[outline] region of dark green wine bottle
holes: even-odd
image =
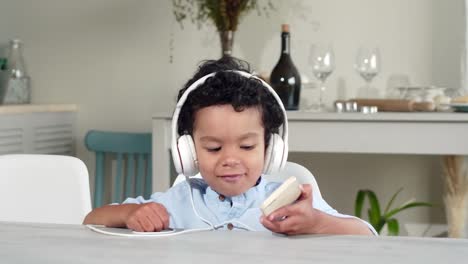
[[[275,67],[274,67],[270,77],[270,83],[281,99],[287,111],[288,110],[299,110],[299,105],[301,86],[301,82],[300,75],[291,58],[290,51],[290,39],[289,24],[282,24],[281,43],[281,55],[278,62]]]

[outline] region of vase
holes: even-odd
[[[235,31],[229,30],[225,30],[227,31],[219,31],[220,40],[221,44],[222,53],[221,54],[222,57],[228,56],[232,56],[232,50],[234,38],[234,35]]]

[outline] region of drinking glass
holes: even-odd
[[[369,98],[374,97],[378,97],[378,90],[372,87],[371,83],[375,76],[379,73],[381,65],[380,52],[378,47],[372,47],[372,48],[361,46],[358,50],[356,56],[354,67],[358,74],[363,78],[365,82],[364,91],[359,92],[360,96],[358,97],[365,97]]]
[[[318,111],[323,111],[326,109],[324,101],[324,93],[326,89],[325,84],[326,80],[331,74],[334,70],[335,66],[335,57],[332,45],[330,44],[312,44],[311,47],[309,61],[312,67],[312,71],[314,75],[320,82],[319,95],[319,99],[318,103],[313,103],[309,110]]]

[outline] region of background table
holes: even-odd
[[[227,231],[213,231],[184,234],[172,237],[152,237],[130,238],[111,236],[96,233],[80,225],[31,224],[0,222],[0,263],[33,263],[37,264],[72,263],[193,263],[199,260],[207,264],[254,263],[362,263],[464,263],[468,257],[468,239],[387,237],[343,236],[304,236],[288,237],[265,232]]]

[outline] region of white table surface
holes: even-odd
[[[46,263],[50,264],[59,263],[156,263],[160,264],[169,263],[235,263],[309,263],[393,263],[466,263],[468,256],[468,239],[391,237],[335,236],[307,236],[287,237],[273,234],[268,232],[216,231],[184,234],[172,237],[144,237],[130,238],[111,236],[96,233],[80,225],[64,225],[0,222],[0,263]]]
[[[295,152],[338,153],[408,154],[439,155],[468,155],[468,113],[444,113],[440,112],[394,113],[389,112],[373,114],[349,113],[315,113],[299,111],[288,111],[289,133],[289,150]],[[153,191],[165,191],[170,185],[170,149],[172,133],[171,129],[172,113],[167,112],[163,113],[156,113],[153,118]]]

